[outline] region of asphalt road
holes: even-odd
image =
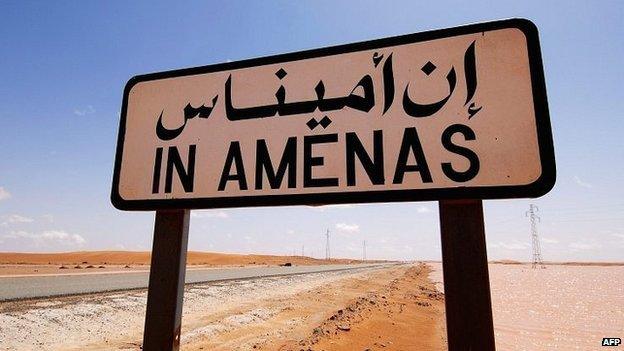
[[[0,301],[82,294],[89,293],[147,288],[149,279],[149,272],[128,272],[116,273],[109,273],[75,274],[35,276],[0,277]],[[307,266],[277,267],[263,267],[187,269],[185,284],[232,280],[249,279],[265,277],[290,275],[369,268],[384,265],[382,264],[355,264],[353,265],[329,265]]]

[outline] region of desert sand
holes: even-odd
[[[344,309],[340,309],[312,330],[312,334],[297,342],[285,343],[279,341],[269,350],[335,350],[339,351],[364,350],[446,350],[446,339],[444,321],[444,295],[436,290],[434,284],[428,279],[429,267],[424,265],[411,267],[403,272],[384,286],[349,301]]]
[[[597,263],[574,262],[563,264],[548,264],[545,269],[532,269],[530,264],[490,264],[489,267],[494,325],[497,350],[501,351],[510,350],[601,350],[602,337],[622,337],[624,327],[624,265],[613,263]],[[441,265],[433,263],[434,271],[431,276],[434,281],[438,282],[438,288],[443,291]]]
[[[83,251],[81,252],[51,253],[0,253],[0,276],[15,275],[83,273],[137,270],[148,270],[152,252],[112,251]],[[248,255],[189,251],[187,258],[187,265],[199,267],[219,267],[256,265],[267,266],[283,264],[289,262],[295,265],[348,264],[362,261],[346,259],[333,259],[329,260],[298,256]]]
[[[182,346],[184,350],[305,350],[353,350],[353,344],[374,350],[444,349],[443,298],[427,278],[427,266],[404,265],[390,268],[378,268],[361,271],[347,271],[199,285],[186,286],[183,317]],[[138,350],[141,341],[146,295],[144,291],[125,292],[6,303],[0,305],[0,350],[30,350],[34,347],[40,350]],[[419,338],[410,337],[415,333],[421,334]]]
[[[313,350],[317,351],[376,350],[446,350],[444,307],[441,266],[438,262],[368,269],[193,285],[186,287],[183,317],[182,350]],[[621,337],[624,325],[624,265],[548,265],[546,269],[533,269],[527,264],[491,264],[490,269],[494,322],[497,350],[599,350],[602,337]],[[47,299],[0,303],[0,350],[139,350],[144,319],[146,294],[144,290]]]

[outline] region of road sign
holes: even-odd
[[[282,55],[133,77],[125,88],[115,166],[112,200],[117,209],[134,210],[434,200],[447,199],[537,197],[551,190],[555,179],[554,155],[537,30],[530,21],[512,19]]]
[[[283,55],[133,77],[125,86],[111,200],[121,210],[157,210],[143,350],[175,350],[179,349],[185,259],[191,208],[202,208],[401,201],[440,200],[440,213],[446,309],[449,350],[495,350],[483,216],[482,199],[542,196],[550,190],[555,183],[555,162],[537,29],[529,20],[511,19]]]

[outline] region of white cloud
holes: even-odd
[[[83,237],[77,234],[71,234],[64,231],[56,230],[50,230],[39,233],[35,233],[24,231],[13,231],[10,233],[3,236],[4,239],[19,240],[26,240],[38,247],[48,247],[51,245],[57,245],[65,247],[78,247],[83,245],[87,242]]]
[[[74,114],[78,116],[83,116],[90,115],[96,112],[96,110],[91,105],[87,105],[85,108],[81,109],[74,109]]]
[[[243,238],[245,242],[246,245],[253,245],[257,244],[257,242],[253,237],[249,235],[245,235]]]
[[[578,242],[573,242],[568,245],[571,250],[574,251],[579,251],[594,250],[598,249],[602,247],[602,245],[596,242],[580,241],[576,241]]]
[[[45,231],[41,234],[41,238],[47,240],[60,241],[65,242],[70,244],[81,245],[87,241],[83,237],[77,234],[70,234],[66,232],[62,231],[57,231],[53,230],[51,231]]]
[[[498,242],[490,244],[489,247],[494,248],[500,248],[508,250],[525,250],[529,248],[530,247],[529,243],[516,240],[512,240],[511,242]]]
[[[8,234],[4,234],[3,237],[3,238],[8,239],[27,238],[32,238],[33,234],[28,232],[22,231],[12,231]]]
[[[419,205],[421,206],[418,206],[416,212],[422,214],[426,213],[430,213],[433,211],[430,208],[423,205]]]
[[[339,223],[337,224],[336,225],[336,229],[337,229],[344,232],[352,233],[359,232],[360,228],[359,225],[355,224]]]
[[[554,244],[559,243],[559,240],[552,238],[547,237],[543,237],[539,240],[542,242],[548,244]]]
[[[4,216],[5,220],[2,225],[17,223],[30,223],[34,222],[34,219],[16,214],[10,214],[12,215]]]
[[[589,183],[585,182],[579,178],[579,177],[575,175],[573,178],[575,183],[581,187],[588,188],[593,188],[593,185]]]
[[[191,212],[191,217],[194,218],[220,218],[222,219],[229,218],[229,214],[227,212],[221,211],[195,211]]]
[[[0,201],[8,199],[12,196],[10,192],[3,187],[0,187]]]

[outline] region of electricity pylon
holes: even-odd
[[[331,259],[330,250],[330,243],[329,238],[330,234],[329,229],[327,229],[326,234],[326,254],[325,256],[326,260],[330,260]]]
[[[540,217],[535,212],[539,212],[539,208],[531,203],[530,210],[525,213],[525,216],[530,218],[531,226],[532,247],[533,253],[532,268],[545,268],[542,259],[541,252],[540,243],[537,230],[537,222],[541,221]]]

